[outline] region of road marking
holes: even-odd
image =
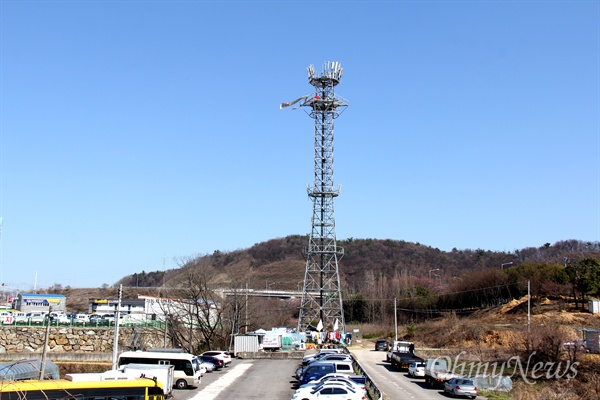
[[[197,393],[191,400],[213,400],[224,390],[230,385],[240,376],[244,374],[248,369],[255,364],[249,363],[245,363],[243,364],[239,364],[217,380],[204,388]]]

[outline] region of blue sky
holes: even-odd
[[[314,92],[307,80],[306,67],[311,64],[320,72],[325,61],[340,61],[345,72],[336,92],[351,104],[335,123],[335,182],[343,186],[335,205],[337,238],[387,238],[420,243],[448,251],[453,248],[507,251],[570,239],[600,241],[600,9],[598,1],[16,1],[0,1],[0,155],[1,279],[10,288],[44,288],[56,283],[78,287],[97,287],[136,272],[176,268],[179,260],[209,253],[242,249],[273,238],[309,233],[312,206],[304,186],[313,184],[313,120],[301,110],[278,109],[280,103]]]

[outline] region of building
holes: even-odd
[[[591,299],[593,300],[589,300],[588,304],[588,308],[589,312],[593,314],[597,314],[600,313],[600,300],[596,299]]]
[[[103,299],[89,298],[88,310],[89,314],[115,314],[119,303],[119,299]],[[130,315],[128,314],[139,316],[145,314],[145,301],[137,299],[122,299],[120,308],[119,310],[122,315]]]
[[[56,294],[39,294],[35,293],[29,294],[25,294],[19,293],[13,302],[13,309],[26,313],[31,312],[48,312],[52,307],[52,311],[59,312],[66,312],[66,298],[64,295]]]
[[[600,353],[600,330],[594,329],[583,329],[584,338],[585,342],[585,349],[591,353]]]
[[[148,319],[160,321],[164,321],[167,314],[180,320],[187,325],[193,325],[197,323],[197,318],[196,314],[199,308],[198,305],[189,300],[176,299],[139,295],[138,298],[145,300],[145,312]],[[202,307],[206,312],[203,311],[201,315],[208,315],[209,323],[213,325],[217,323],[219,311],[217,304],[211,301],[207,307]]]
[[[121,317],[126,316],[131,320],[144,321],[154,321],[165,322],[167,315],[180,320],[186,325],[193,324],[196,319],[194,315],[197,309],[192,302],[186,300],[139,295],[137,299],[131,299],[121,300],[121,304],[120,311]],[[119,303],[119,299],[102,299],[90,298],[88,308],[90,314],[115,314]],[[218,317],[218,310],[217,306],[214,302],[210,302],[207,309],[210,323],[216,324]]]

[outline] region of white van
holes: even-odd
[[[90,323],[90,320],[88,315],[86,314],[76,314],[74,318],[73,319],[73,323],[80,324],[85,324]]]
[[[187,353],[156,352],[136,351],[127,351],[120,354],[118,358],[118,367],[120,368],[128,364],[174,365],[174,387],[178,389],[184,389],[188,387],[197,387],[201,382],[202,374],[198,360],[195,355]]]

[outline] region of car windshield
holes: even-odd
[[[459,385],[473,385],[473,381],[469,380],[457,380],[456,384],[457,383]]]
[[[199,365],[198,360],[195,358],[193,358],[192,363],[194,372],[198,372],[200,368]]]

